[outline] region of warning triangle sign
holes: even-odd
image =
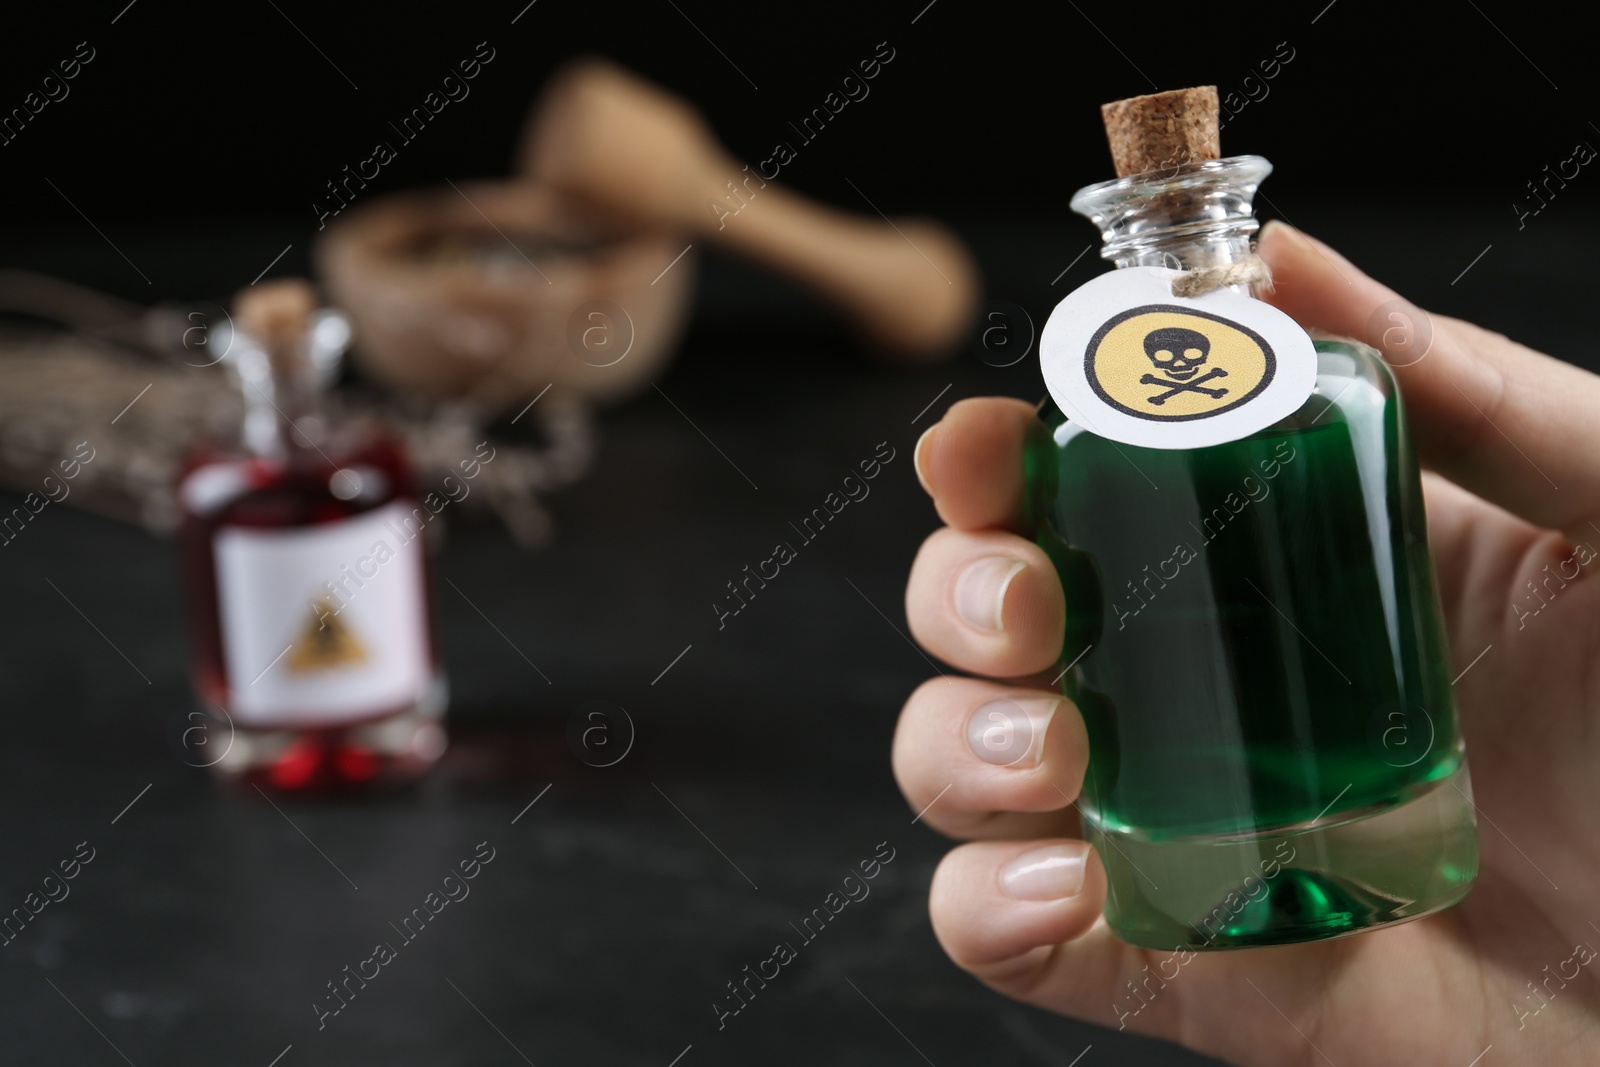
[[[367,657],[367,650],[336,613],[338,609],[324,597],[311,602],[311,617],[292,646],[286,658],[286,666],[292,673],[305,673],[364,662]]]

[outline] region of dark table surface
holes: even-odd
[[[911,556],[936,520],[911,471],[915,438],[955,398],[990,393],[1042,396],[1035,361],[996,369],[971,356],[917,372],[872,365],[812,322],[814,309],[762,280],[710,262],[697,324],[676,367],[652,390],[604,416],[593,475],[550,501],[560,531],[551,549],[529,554],[488,522],[454,521],[435,568],[444,652],[453,687],[450,753],[414,790],[358,801],[264,800],[221,790],[171,743],[191,705],[173,544],[67,507],[53,507],[0,557],[5,733],[0,749],[0,911],[12,908],[83,841],[96,851],[63,899],[0,951],[0,1062],[7,1064],[629,1064],[1069,1064],[1093,1045],[1084,1063],[1189,1064],[1204,1062],[1180,1050],[1018,1006],[985,989],[944,959],[926,919],[928,879],[948,843],[912,819],[889,774],[888,747],[900,703],[935,667],[908,641],[901,595]],[[1584,355],[1582,226],[1518,234],[1489,208],[1388,217],[1331,206],[1304,219],[1425,304],[1472,317],[1565,356]],[[1041,326],[1052,301],[1097,270],[1090,255],[1052,288],[1048,282],[1091,238],[1083,224],[992,221],[968,226],[995,296],[1021,303]],[[722,630],[711,606],[743,566],[756,562],[882,441],[896,453],[879,478]],[[314,1005],[415,907],[485,840],[494,861],[320,1031]],[[572,716],[597,699],[625,708],[635,732],[629,753],[611,767],[589,767],[567,741]],[[865,900],[850,905],[809,944],[793,928],[883,842],[895,852]],[[783,940],[799,957],[721,1029],[712,1005]],[[1450,280],[1487,243],[1495,248],[1457,285]],[[71,263],[71,251],[51,250],[34,264]],[[161,256],[155,234],[135,258]]]

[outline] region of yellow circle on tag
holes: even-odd
[[[1273,380],[1277,362],[1271,346],[1258,332],[1220,316],[1175,305],[1146,305],[1122,311],[1102,325],[1090,340],[1085,357],[1086,380],[1103,401],[1122,412],[1153,421],[1187,421],[1207,418],[1241,405],[1261,393]]]

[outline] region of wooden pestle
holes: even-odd
[[[927,220],[882,221],[824,206],[733,160],[691,105],[614,64],[589,58],[568,65],[550,81],[522,139],[521,164],[527,176],[632,227],[674,230],[716,244],[785,273],[842,307],[877,344],[902,355],[927,357],[945,353],[965,334],[975,309],[979,283],[975,266],[961,241],[943,225]]]

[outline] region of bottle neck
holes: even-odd
[[[324,388],[335,376],[350,330],[340,316],[336,322],[321,321],[303,337],[287,341],[263,342],[242,333],[235,333],[228,360],[246,405],[240,443],[253,455],[296,466],[318,460],[331,431],[323,399]]]
[[[1072,199],[1072,209],[1090,218],[1102,232],[1102,256],[1120,268],[1142,266],[1189,270],[1225,266],[1252,255],[1252,237],[1260,226],[1253,213],[1253,198],[1260,183],[1272,170],[1270,162],[1253,155],[1188,164],[1102,183],[1079,190]],[[1255,296],[1251,285],[1231,286],[1237,292]]]

